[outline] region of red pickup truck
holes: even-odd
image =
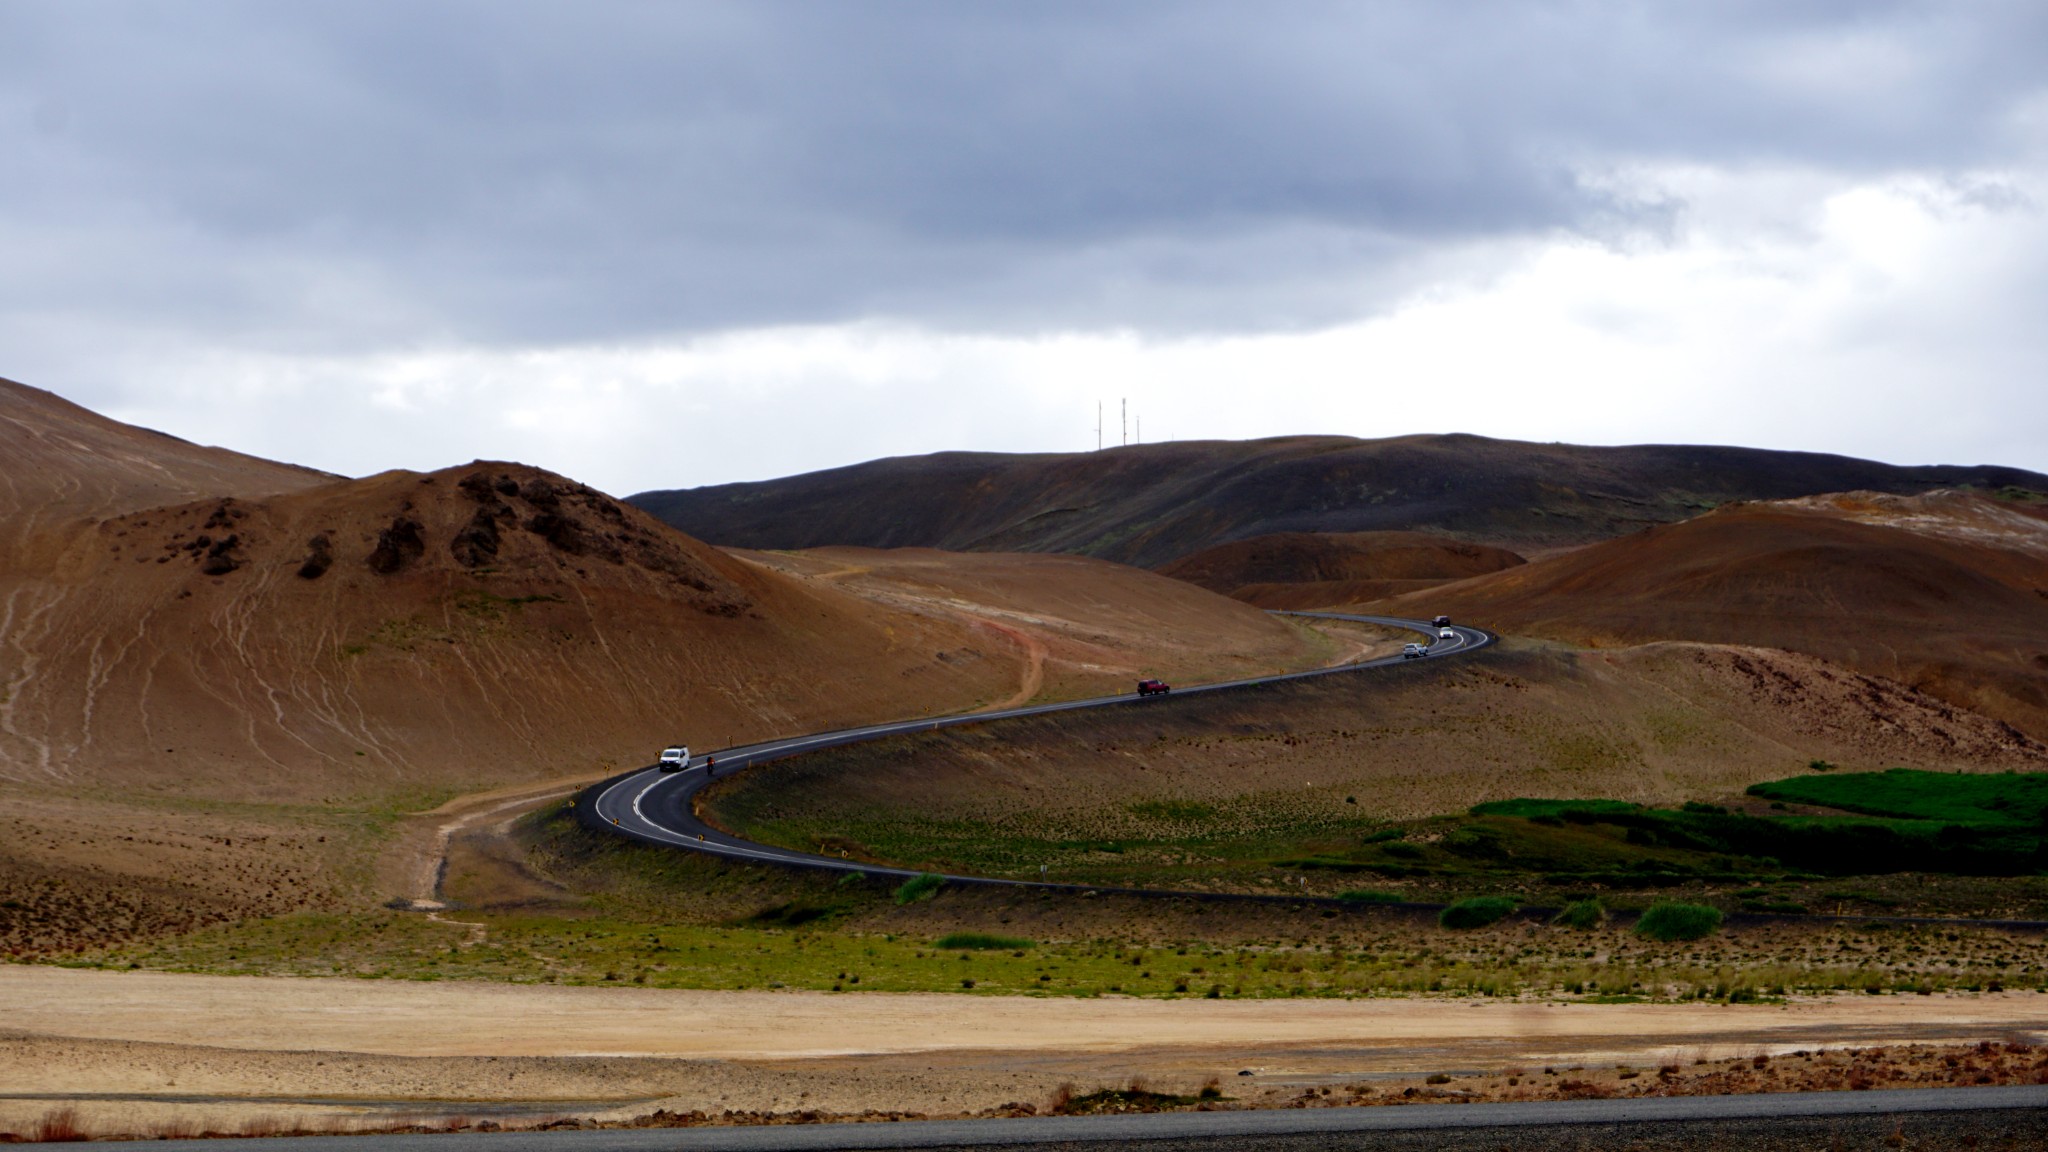
[[[1170,693],[1171,686],[1162,681],[1155,679],[1146,679],[1139,682],[1137,688],[1138,695],[1145,696]]]

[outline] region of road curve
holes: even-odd
[[[752,842],[716,829],[695,816],[692,800],[709,784],[712,759],[719,779],[758,764],[810,752],[893,736],[1012,718],[1096,708],[1143,708],[1161,698],[1124,695],[886,723],[739,746],[692,758],[686,770],[666,773],[651,765],[605,780],[580,794],[575,805],[584,824],[647,843],[695,851],[729,859],[898,877],[916,876],[916,871],[848,860]],[[1429,640],[1425,661],[1468,653],[1496,643],[1497,635],[1483,629],[1453,625],[1447,638],[1429,623],[1401,618],[1304,611],[1278,614],[1381,625],[1420,633]],[[1326,668],[1173,689],[1172,697],[1184,697],[1413,662],[1408,658],[1396,656]],[[1098,887],[951,875],[948,880],[1053,889],[1102,890]]]

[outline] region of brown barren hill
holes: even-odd
[[[1025,671],[1017,691],[989,706],[1014,706],[1039,698],[1072,698],[1131,690],[1134,679],[1154,676],[1181,683],[1234,679],[1356,658],[1358,652],[1256,608],[1145,570],[1091,558],[1058,554],[956,553],[927,549],[829,548],[790,553],[741,553],[759,563],[815,579],[894,608],[958,617],[980,628],[987,642],[947,655],[955,663],[995,659],[1023,660]]]
[[[1444,611],[1499,630],[1607,646],[1671,639],[1765,646],[1814,654],[1858,670],[1899,680],[1941,699],[1978,710],[2039,736],[2048,736],[2048,526],[2039,497],[2013,491],[2006,499],[1953,491],[1909,497],[1864,493],[1729,507],[1681,524],[1659,527],[1487,576],[1381,602],[1378,608],[1411,614]]]
[[[1369,532],[1365,533],[1276,533],[1207,548],[1159,567],[1159,572],[1267,609],[1299,609],[1372,600],[1525,564],[1524,557],[1506,549],[1416,532]]]
[[[534,468],[482,463],[426,474],[395,472],[260,500],[208,499],[50,529],[3,570],[11,693],[0,715],[0,780],[285,801],[402,787],[465,788],[646,762],[669,739],[714,745],[736,738],[850,723],[991,695],[1009,683],[1011,668],[959,668],[938,658],[970,639],[959,622],[896,610],[763,569],[701,544],[594,490]]]
[[[190,443],[169,435],[111,420],[42,390],[0,378],[0,518],[0,540],[19,540],[48,525],[87,516],[105,516],[210,496],[257,497],[308,489],[337,479],[317,471]]]

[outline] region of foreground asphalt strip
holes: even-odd
[[[2048,1085],[1760,1094],[1456,1105],[1448,1104],[1158,1113],[1129,1115],[688,1128],[150,1141],[148,1146],[162,1152],[520,1152],[818,1152],[1101,1141],[1132,1141],[1520,1127],[1893,1115],[1934,1112],[2041,1109],[2041,1132],[2048,1141]]]

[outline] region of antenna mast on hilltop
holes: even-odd
[[[1127,447],[1129,443],[1129,431],[1128,402],[1126,398],[1120,400],[1120,415],[1122,444]]]
[[[1097,429],[1098,437],[1098,451],[1102,450],[1102,435],[1103,431],[1102,410],[1102,404],[1100,400],[1098,402],[1098,425]]]

